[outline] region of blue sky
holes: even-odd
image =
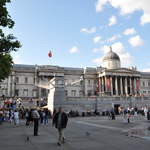
[[[137,66],[138,70],[150,71],[150,40],[149,36],[150,28],[150,11],[148,7],[150,4],[149,0],[98,0],[27,0],[14,0],[8,5],[8,9],[11,16],[15,21],[15,25],[13,29],[8,31],[8,33],[12,33],[21,41],[22,45],[19,51],[12,54],[15,63],[32,64],[55,65],[70,67],[94,67],[102,65],[102,58],[109,50],[109,46],[112,45],[113,51],[117,52],[121,59],[122,65],[124,67]],[[52,52],[52,58],[49,58],[47,54],[50,49]]]

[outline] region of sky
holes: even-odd
[[[7,33],[13,33],[16,38],[21,42],[22,46],[18,51],[12,53],[15,64],[22,64],[55,65],[65,67],[74,67],[79,68],[103,66],[102,60],[103,58],[109,50],[109,46],[112,46],[112,50],[120,56],[122,67],[127,67],[136,66],[139,71],[150,71],[150,37],[149,39],[150,31],[150,0],[13,0],[7,7],[10,15],[15,22],[14,28],[10,30],[6,30]],[[48,53],[51,49],[52,55],[51,59],[48,57]]]

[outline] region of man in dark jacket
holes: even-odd
[[[61,107],[59,107],[59,111],[55,114],[54,113],[53,122],[53,127],[55,124],[55,128],[59,129],[58,130],[59,136],[58,140],[58,144],[60,147],[61,143],[64,143],[65,141],[64,132],[64,128],[66,128],[68,120],[67,114],[65,113]]]

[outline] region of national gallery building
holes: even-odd
[[[15,64],[12,69],[11,75],[4,81],[0,85],[0,96],[4,95],[7,97],[16,97],[24,99],[36,99],[47,98],[48,94],[51,90],[49,85],[51,80],[55,78],[55,82],[53,82],[53,86],[55,89],[63,91],[65,100],[88,100],[96,97],[100,100],[101,98],[105,99],[114,98],[137,97],[149,98],[150,94],[150,73],[138,71],[136,68],[121,68],[121,61],[118,55],[110,49],[110,50],[103,59],[104,66],[100,67],[90,68],[91,67],[83,68],[74,68],[57,66],[45,65],[31,65]]]

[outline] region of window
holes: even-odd
[[[150,88],[150,82],[149,80],[148,85]]]
[[[16,77],[16,83],[19,83],[19,77]]]
[[[41,96],[43,97],[47,96],[46,89],[42,88],[41,91]]]
[[[88,84],[90,84],[90,80],[88,80]]]
[[[24,89],[23,92],[23,94],[26,98],[28,95],[28,89]]]
[[[80,85],[83,85],[83,81],[80,81]]]
[[[68,80],[67,79],[64,81],[65,85],[68,85]]]
[[[91,96],[92,95],[92,91],[90,90],[88,90],[88,96]]]
[[[35,97],[37,97],[37,90],[33,90],[32,92],[32,96]]]
[[[71,96],[76,96],[76,90],[72,90],[71,92]]]
[[[19,96],[19,89],[16,89],[15,92],[15,96]]]
[[[33,79],[33,83],[35,83],[36,79],[35,81],[35,76]]]
[[[143,87],[145,87],[145,82],[143,82]]]
[[[146,93],[146,91],[143,91],[143,93]]]
[[[65,90],[65,96],[68,96],[68,92],[69,91]]]
[[[29,78],[25,77],[25,83],[28,83],[28,79]]]
[[[79,91],[79,96],[83,96],[83,91],[81,91],[83,90]]]
[[[62,80],[58,80],[58,85],[62,85],[63,83],[63,81]]]
[[[150,94],[150,91],[147,92]]]

